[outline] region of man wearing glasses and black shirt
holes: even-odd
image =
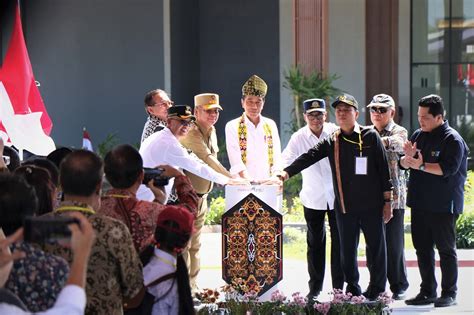
[[[360,230],[363,231],[367,245],[373,258],[373,263],[370,269],[370,283],[363,296],[373,301],[384,291],[387,278],[385,233],[384,224],[392,218],[392,188],[385,148],[375,129],[360,126],[356,121],[359,115],[357,102],[352,95],[342,94],[331,105],[336,109],[336,119],[341,129],[333,133],[330,137],[299,157],[278,176],[284,181],[327,156],[330,162],[336,199],[335,204],[336,216],[341,244],[342,263],[347,284],[346,291],[356,296],[361,295],[357,262],[357,251],[359,240]],[[320,185],[313,189],[324,189]]]
[[[372,99],[368,106],[370,113],[370,117],[374,128],[379,134],[386,149],[393,189],[393,200],[392,204],[393,214],[393,218],[386,225],[387,267],[387,278],[390,285],[390,289],[393,293],[392,298],[396,300],[404,299],[408,285],[406,266],[404,254],[404,217],[406,198],[406,177],[405,170],[401,169],[398,162],[403,154],[403,147],[407,139],[407,130],[403,127],[395,123],[393,119],[395,114],[395,103],[392,97],[386,94],[377,94]],[[371,262],[371,257],[369,252],[367,252],[368,263],[369,267]]]

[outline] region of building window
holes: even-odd
[[[472,127],[474,123],[473,117],[474,113],[474,1],[470,0],[411,0],[411,28],[412,32],[411,59],[411,130],[418,128],[417,114],[418,106],[418,100],[423,96],[433,93],[438,94],[443,97],[450,125],[457,129],[465,129],[466,125]]]

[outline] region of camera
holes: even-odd
[[[152,180],[154,180],[153,185],[156,186],[164,186],[168,185],[169,181],[169,177],[163,176],[162,175],[165,169],[161,168],[144,168],[144,175],[143,184],[146,185]]]
[[[78,224],[80,223],[78,219],[69,217],[35,217],[29,216],[24,219],[24,240],[27,242],[43,243],[48,242],[54,242],[60,240],[69,240],[71,236],[71,232],[68,226],[71,224]]]
[[[7,167],[10,163],[10,156],[3,156],[3,160],[6,166],[7,164]]]

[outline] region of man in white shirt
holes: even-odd
[[[267,91],[267,85],[262,79],[253,74],[242,87],[242,97],[241,102],[244,112],[241,117],[235,119],[228,122],[225,127],[226,143],[226,147],[232,174],[238,174],[240,177],[257,181],[265,180],[274,175],[275,171],[279,170],[281,163],[281,147],[279,135],[277,127],[274,121],[261,115],[264,104]]]
[[[154,167],[165,164],[169,165],[175,168],[181,168],[210,181],[223,185],[230,184],[243,184],[244,180],[233,179],[218,172],[213,169],[197,157],[196,155],[189,152],[180,144],[179,140],[187,134],[191,125],[195,120],[195,116],[192,114],[191,107],[186,105],[176,105],[168,109],[168,113],[167,126],[163,130],[148,137],[142,144],[139,151],[143,159],[143,163],[144,167]],[[149,200],[153,200],[153,195],[150,190],[142,184],[137,194],[140,199]],[[172,178],[169,183],[165,188],[168,197],[174,184]]]
[[[344,279],[340,256],[340,250],[339,237],[334,210],[334,201],[335,197],[333,187],[332,174],[328,158],[325,158],[302,171],[303,184],[300,194],[301,201],[304,207],[304,214],[307,225],[307,255],[308,271],[310,277],[308,299],[317,298],[322,289],[325,271],[326,236],[325,217],[327,213],[331,235],[331,272],[333,289],[343,289]],[[303,101],[304,118],[307,124],[292,135],[291,139],[282,154],[282,163],[284,167],[289,165],[302,154],[326,139],[339,128],[334,124],[325,122],[327,116],[325,100],[316,98]]]
[[[88,262],[92,246],[95,240],[95,232],[90,222],[81,213],[71,213],[70,216],[78,220],[79,224],[74,224],[68,225],[72,233],[70,246],[73,252],[73,260],[70,267],[70,271],[67,283],[60,293],[53,307],[46,311],[38,313],[47,315],[66,314],[75,315],[84,314],[86,303],[85,285]],[[0,240],[0,273],[11,271],[7,268],[3,268],[9,261],[22,258],[24,254],[18,253],[10,254],[8,248],[9,245],[22,239],[23,235],[23,228],[16,232],[5,239]],[[11,304],[4,303],[0,303],[0,314],[20,315],[33,314]],[[0,282],[0,288],[4,285]]]

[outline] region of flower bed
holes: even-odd
[[[387,294],[381,294],[376,301],[368,301],[362,296],[353,296],[349,293],[345,294],[340,290],[335,290],[331,293],[331,300],[327,302],[309,301],[298,292],[292,294],[291,298],[287,298],[283,293],[278,290],[274,291],[271,296],[271,300],[266,302],[260,302],[255,291],[251,291],[244,293],[237,289],[231,286],[223,286],[224,299],[217,290],[205,289],[200,295],[203,304],[198,308],[197,313],[200,315],[215,314],[250,315],[273,315],[277,314],[296,315],[304,314],[315,315],[369,315],[390,314],[392,310],[387,306],[393,301]]]

